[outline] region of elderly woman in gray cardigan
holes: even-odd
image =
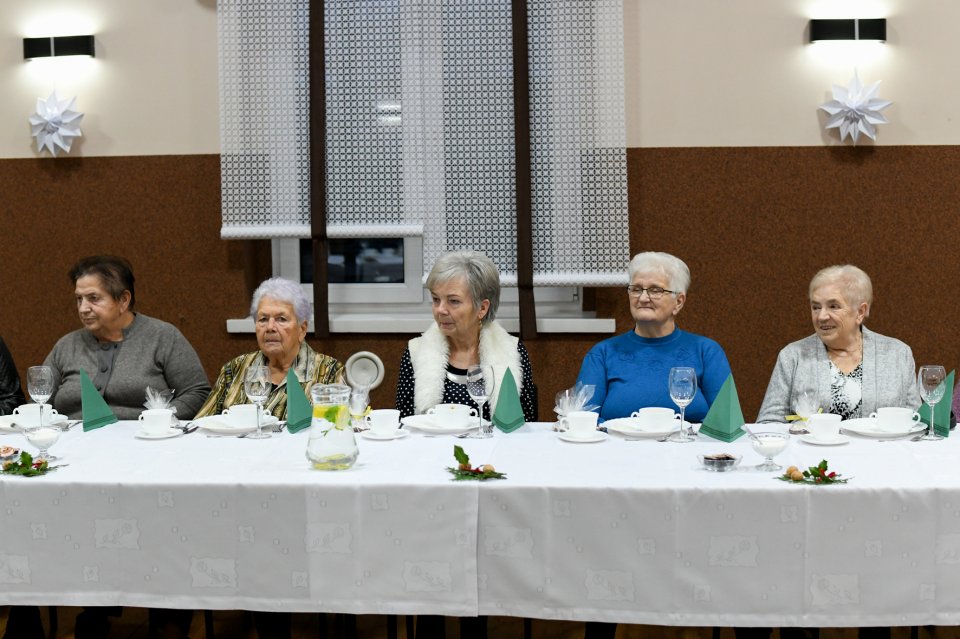
[[[795,401],[802,391],[813,390],[822,411],[841,415],[845,419],[865,417],[880,407],[899,406],[916,409],[921,403],[915,376],[915,362],[910,347],[898,340],[875,333],[863,326],[872,302],[872,286],[869,276],[855,265],[840,265],[822,269],[812,279],[809,288],[810,307],[815,334],[790,344],[781,350],[756,422],[782,422],[796,411]]]

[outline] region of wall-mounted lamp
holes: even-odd
[[[23,45],[24,59],[28,60],[36,58],[55,56],[95,56],[94,35],[78,35],[74,36],[44,37],[40,38],[23,38]]]
[[[810,19],[810,42],[837,40],[863,40],[886,41],[886,18],[876,19]]]

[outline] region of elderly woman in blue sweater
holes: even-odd
[[[676,407],[669,395],[668,382],[669,370],[674,367],[691,367],[696,370],[699,391],[686,410],[686,418],[694,422],[702,421],[730,372],[730,366],[723,350],[718,343],[708,338],[678,328],[676,319],[685,303],[690,280],[690,270],[683,261],[670,254],[658,252],[644,252],[636,255],[629,264],[630,284],[627,288],[631,314],[635,324],[632,330],[599,343],[588,352],[582,364],[578,381],[596,386],[592,402],[600,405],[601,420],[625,417],[643,407]]]

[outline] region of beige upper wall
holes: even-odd
[[[960,3],[937,0],[625,0],[625,24],[627,142],[630,147],[708,146],[797,146],[839,144],[836,134],[823,134],[818,106],[829,99],[832,83],[846,84],[856,66],[864,83],[882,80],[880,96],[895,102],[885,113],[891,123],[879,127],[878,145],[960,144],[960,118],[954,117],[960,89],[953,62],[960,58],[960,43],[947,29],[960,22]],[[56,88],[61,96],[78,96],[78,108],[86,114],[82,127],[85,136],[70,155],[145,155],[219,153],[216,0],[3,0],[0,4],[0,86],[0,158],[37,156],[27,122],[37,100]],[[832,47],[804,43],[809,17],[888,17],[888,44]],[[23,62],[21,38],[28,36],[86,33],[96,34],[97,58]]]
[[[99,156],[219,153],[219,137],[216,0],[3,0],[0,4],[0,81],[4,98],[0,103],[0,158],[37,156],[27,119],[35,109],[37,97],[46,98],[54,88],[61,97],[77,95],[77,108],[85,114],[81,127],[83,136],[70,155]],[[21,53],[23,36],[70,35],[95,33],[97,57],[34,60],[25,62]]]

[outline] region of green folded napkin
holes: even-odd
[[[85,432],[103,427],[109,424],[116,423],[118,419],[93,384],[85,370],[80,369],[83,430]]]
[[[948,437],[950,433],[950,417],[954,385],[955,371],[951,371],[944,382],[945,386],[945,392],[943,397],[934,407],[934,429],[936,433],[944,437]],[[930,422],[930,410],[928,404],[922,404],[918,411],[921,417],[921,421],[929,426]]]
[[[515,380],[510,369],[507,368],[502,380],[495,411],[492,417],[492,423],[505,433],[510,433],[523,425],[525,420]]]
[[[745,424],[733,376],[731,373],[722,386],[703,422],[699,432],[724,442],[731,442],[744,434],[741,427]]]
[[[310,426],[312,418],[312,408],[292,367],[288,371],[286,382],[287,392],[287,430],[291,433],[296,433]]]

